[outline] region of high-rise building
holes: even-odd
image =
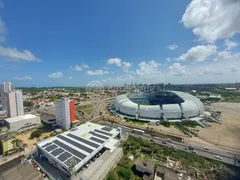
[[[16,105],[17,110],[17,114],[18,116],[23,115],[24,115],[24,108],[23,103],[22,90],[18,89],[16,90],[15,91]]]
[[[9,117],[13,117],[17,116],[17,111],[16,100],[16,96],[14,91],[10,92],[8,92],[4,93],[3,104],[3,110],[6,110],[8,118]]]
[[[71,101],[70,104],[70,117],[71,123],[74,123],[76,121],[75,110],[75,105],[74,101]]]
[[[1,101],[3,101],[4,95],[4,93],[10,92],[14,90],[14,85],[10,82],[5,82],[2,84],[0,84],[0,93]]]
[[[2,104],[2,110],[6,111],[8,117],[13,117],[17,116],[24,115],[24,108],[23,103],[22,90],[16,89],[18,90],[15,90],[14,85],[10,82],[4,82],[0,87],[1,100]]]
[[[63,98],[60,100],[56,100],[56,124],[60,126],[65,129],[69,129],[72,123],[76,120],[75,113],[75,107],[74,102],[69,100],[69,98]]]

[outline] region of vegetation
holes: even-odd
[[[37,131],[33,131],[30,136],[31,139],[38,138],[41,136],[42,132],[39,130],[35,130]]]
[[[170,122],[169,121],[165,121],[161,123],[164,127],[170,127]]]
[[[126,180],[127,180],[131,179],[132,173],[131,167],[126,165],[122,167],[120,167],[118,172],[119,176]]]
[[[35,104],[33,102],[29,101],[24,101],[23,104],[25,107],[31,107]]]
[[[88,104],[79,106],[78,107],[77,109],[89,115],[92,113],[93,109],[94,109],[92,104]]]
[[[177,129],[178,129],[186,135],[190,136],[191,138],[192,135],[197,136],[199,135],[193,130],[186,127],[183,123],[184,122],[177,122],[174,124]],[[196,125],[189,123],[187,123],[187,126],[193,127],[192,126],[194,127]]]
[[[148,123],[149,122],[142,121],[134,120],[127,118],[125,118],[126,122],[139,125],[144,125]]]
[[[112,171],[110,172],[109,173],[107,177],[106,180],[115,180],[115,177],[113,172]]]
[[[220,89],[215,89],[211,91],[211,92],[215,94],[219,94],[225,99],[222,101],[229,102],[240,102],[240,91],[231,91]]]

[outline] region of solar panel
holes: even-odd
[[[105,141],[98,139],[94,137],[90,137],[90,139],[96,142],[103,144]]]
[[[62,154],[58,156],[58,159],[62,162],[63,162],[72,156],[70,153],[66,152],[62,153]]]
[[[54,156],[55,156],[55,157],[65,151],[61,148],[59,148],[54,150],[50,153]]]
[[[108,131],[108,132],[112,130],[113,129],[108,127],[104,127],[100,129],[103,129],[101,130],[107,131]]]
[[[57,146],[53,144],[48,146],[44,149],[49,152],[57,148]]]
[[[88,132],[93,135],[106,140],[110,138],[109,137],[103,136],[92,131]]]
[[[44,145],[41,147],[44,148],[52,144],[53,143],[48,143]]]
[[[74,162],[76,166],[80,161],[81,163],[81,160],[75,157],[71,157],[71,158],[67,160],[64,164],[66,164],[68,167],[70,163],[72,161],[75,161]],[[73,159],[74,160],[72,160],[72,159]]]
[[[95,129],[94,131],[108,136],[112,136],[113,134],[102,131]]]
[[[63,143],[57,140],[54,140],[53,143],[57,144],[59,146],[69,152],[73,154],[81,159],[83,159],[87,156],[86,155],[78,151]]]
[[[58,135],[57,137],[73,145],[74,146],[79,148],[80,149],[89,153],[93,153],[91,152],[95,151],[85,146],[74,141],[70,139],[65,137],[66,136]]]
[[[81,138],[72,134],[68,134],[66,135],[77,140],[91,146],[97,148],[99,147],[99,145],[86,140],[86,139]]]

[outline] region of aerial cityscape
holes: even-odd
[[[29,1],[0,0],[0,180],[162,180],[240,180],[240,25],[240,0],[194,0],[146,1],[142,0],[124,1],[109,0],[103,1]]]

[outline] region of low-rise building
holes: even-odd
[[[18,116],[4,119],[9,129],[9,131],[19,131],[21,132],[26,131],[30,129],[38,127],[40,124],[41,126],[41,121],[39,116],[37,116],[30,114],[25,114],[27,115]]]
[[[67,175],[71,175],[74,171],[74,174],[79,173],[83,167],[88,167],[91,162],[96,162],[93,169],[98,169],[100,176],[98,177],[103,177],[103,171],[100,167],[96,168],[96,166],[102,166],[104,162],[108,164],[104,170],[105,174],[115,165],[117,161],[112,158],[114,160],[110,160],[112,155],[117,159],[121,156],[121,152],[115,154],[114,152],[119,144],[120,130],[118,129],[106,127],[95,123],[88,122],[79,126],[49,139],[47,139],[37,143],[37,155],[38,159],[43,158],[48,160],[48,162]],[[91,179],[87,171],[83,177],[84,180],[88,177]],[[110,152],[106,155],[102,157],[106,152]],[[97,162],[98,157],[101,159]],[[110,158],[110,159],[106,160],[106,157]]]
[[[3,154],[13,149],[14,147],[14,146],[13,140],[16,139],[14,137],[7,134],[1,134],[0,137],[0,154]]]

